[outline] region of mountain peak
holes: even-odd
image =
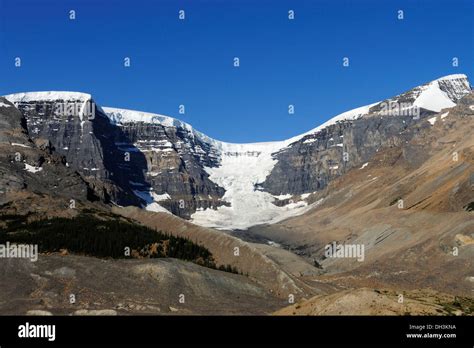
[[[84,101],[91,100],[92,96],[87,93],[67,91],[38,91],[34,92],[30,92],[16,93],[3,96],[8,100],[13,103],[19,102],[42,101],[72,100],[78,101],[76,100]]]
[[[457,101],[467,94],[471,92],[471,87],[466,75],[462,74],[455,74],[449,75],[437,79],[431,82],[418,87],[412,90],[415,98],[412,104],[419,107],[436,112],[440,112],[442,109],[452,107],[456,105]]]
[[[457,101],[472,91],[468,78],[466,74],[451,74],[436,79],[413,88],[397,96],[356,108],[342,113],[333,117],[319,126],[301,134],[282,141],[276,141],[265,143],[243,144],[233,144],[214,139],[196,130],[189,124],[178,119],[160,114],[119,108],[105,107],[101,108],[109,118],[111,122],[116,124],[134,122],[153,123],[160,124],[166,127],[177,127],[183,129],[204,141],[218,148],[235,149],[240,149],[249,145],[263,147],[274,151],[302,138],[306,135],[315,133],[339,121],[354,120],[378,110],[383,103],[394,102],[421,108],[434,112],[438,112],[445,108],[454,107]],[[6,95],[5,98],[13,103],[39,101],[80,101],[85,102],[93,99],[89,93],[66,91],[39,91],[35,92],[18,93]]]
[[[467,75],[463,74],[450,74],[452,75],[447,75],[439,78],[433,81],[450,80],[463,79],[468,80],[468,79]]]

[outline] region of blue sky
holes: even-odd
[[[98,104],[166,114],[183,120],[216,139],[234,142],[264,141],[285,139],[313,128],[338,113],[394,95],[415,86],[448,74],[465,73],[473,80],[474,44],[474,2],[470,0],[382,0],[252,0],[155,0],[0,0],[0,94],[28,91],[51,90],[71,90],[91,93]],[[22,58],[22,68],[14,68],[14,57]],[[123,57],[131,57],[131,68],[123,67]],[[177,18],[179,9],[185,10],[186,18],[183,22]],[[342,67],[342,57],[350,57],[350,67]],[[181,103],[186,106],[186,115],[180,115],[177,108]],[[240,57],[240,68],[233,67],[233,57]],[[76,21],[69,20],[70,9],[76,10]],[[404,10],[404,20],[397,20],[397,10]],[[452,57],[459,57],[459,67],[452,67]],[[288,104],[295,105],[295,114],[288,115]],[[289,9],[295,10],[295,20],[288,20]]]

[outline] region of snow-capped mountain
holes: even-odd
[[[389,99],[354,109],[336,116],[323,124],[305,133],[283,141],[243,144],[234,144],[212,139],[186,123],[170,117],[157,114],[98,106],[92,118],[88,107],[94,101],[89,94],[70,92],[39,92],[12,94],[4,97],[15,104],[25,117],[31,138],[48,138],[57,152],[66,157],[69,166],[76,170],[91,184],[102,199],[121,205],[138,205],[152,211],[168,211],[191,220],[200,225],[228,229],[245,229],[252,225],[275,222],[304,212],[319,202],[309,205],[305,199],[313,192],[324,188],[330,180],[343,174],[350,169],[367,163],[379,147],[410,140],[415,134],[404,130],[418,122],[422,127],[430,126],[427,117],[453,105],[472,90],[465,75],[451,75],[436,80]],[[59,115],[56,109],[58,103],[78,104],[77,114]]]

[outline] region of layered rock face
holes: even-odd
[[[187,218],[197,209],[212,209],[223,204],[220,199],[224,194],[224,189],[210,180],[204,167],[217,167],[219,163],[219,154],[211,145],[194,135],[193,131],[183,126],[175,126],[169,127],[162,124],[143,121],[121,121],[120,117],[126,110],[104,108],[112,120],[118,120],[117,125],[118,130],[124,134],[124,139],[119,146],[127,148],[134,147],[144,158],[146,164],[143,170],[145,182],[137,181],[132,182],[133,189],[136,194],[146,199],[147,191],[152,193],[147,205],[159,202],[159,205],[179,216]],[[153,205],[148,208],[153,210]]]
[[[381,146],[396,145],[403,141],[409,140],[413,133],[405,131],[415,122],[412,117],[381,117],[339,122],[322,130],[317,133],[308,135],[284,149],[274,155],[278,162],[266,180],[259,186],[264,190],[277,195],[289,193],[293,195],[317,191],[326,187],[330,180],[344,173],[355,166],[359,166],[368,161]]]
[[[40,92],[6,96],[13,101],[23,116],[28,132],[33,140],[48,139],[54,152],[65,157],[67,166],[81,174],[103,201],[125,206],[132,205],[145,207],[150,210],[165,211],[163,207],[177,215],[189,218],[191,213],[199,208],[203,209],[220,205],[219,198],[224,194],[224,190],[208,179],[204,166],[212,167],[218,164],[217,159],[208,143],[203,142],[181,127],[166,127],[161,124],[142,122],[115,122],[120,114],[111,112],[111,119],[98,105],[97,107],[89,94],[66,92]]]
[[[464,96],[470,93],[470,86],[465,75],[453,75],[415,88],[405,93],[369,106],[362,110],[355,118],[338,120],[333,124],[306,135],[273,155],[278,161],[267,179],[259,186],[264,190],[276,195],[287,194],[302,194],[319,190],[327,186],[328,182],[333,178],[343,174],[352,168],[362,166],[371,159],[381,147],[392,147],[411,140],[418,133],[419,129],[431,127],[427,119],[442,109],[454,106]]]
[[[32,138],[29,134],[24,116],[14,105],[4,98],[0,96],[0,204],[5,210],[9,203],[15,201],[16,195],[25,190],[34,195],[50,195],[63,198],[63,207],[67,208],[71,199],[75,201],[91,201],[97,198],[84,180],[76,173],[66,166],[66,159],[55,151],[49,140],[43,137]]]
[[[99,110],[93,110],[93,101],[89,95],[80,93],[58,94],[46,92],[42,93],[22,94],[13,96],[7,96],[21,112],[25,119],[28,133],[32,140],[46,139],[50,142],[52,150],[59,155],[64,156],[66,166],[79,173],[91,186],[99,197],[106,202],[114,201],[118,204],[139,204],[140,200],[134,195],[128,182],[133,179],[139,182],[145,182],[139,169],[147,167],[142,155],[135,149],[129,149],[135,156],[130,156],[130,161],[125,161],[123,153],[115,144],[117,140],[125,137],[117,128],[110,124],[107,117]]]
[[[78,172],[102,201],[124,206],[133,205],[154,211],[167,211],[205,226],[231,229],[246,228],[256,224],[271,223],[302,212],[311,207],[305,199],[310,193],[323,189],[334,178],[342,175],[352,168],[364,166],[381,147],[396,146],[415,137],[420,129],[431,126],[429,120],[432,115],[455,105],[459,99],[472,91],[465,75],[451,75],[415,88],[392,98],[346,112],[331,119],[317,128],[288,140],[278,142],[247,144],[231,144],[212,139],[194,129],[188,124],[166,116],[129,110],[96,106],[89,94],[66,92],[42,92],[17,94],[6,96],[23,114],[28,132],[33,141],[49,141],[52,149],[65,158],[68,166]]]

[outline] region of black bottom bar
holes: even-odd
[[[0,348],[6,348],[16,345],[54,345],[63,344],[116,345],[141,346],[145,345],[164,346],[181,344],[186,345],[229,345],[233,344],[284,345],[352,345],[376,344],[429,346],[440,345],[459,346],[459,345],[472,347],[474,322],[474,317],[287,317],[220,317],[181,316],[137,317],[44,317],[6,316],[0,318]],[[54,325],[54,341],[51,327],[34,325]],[[46,337],[40,338],[18,336],[34,336],[40,334]]]

